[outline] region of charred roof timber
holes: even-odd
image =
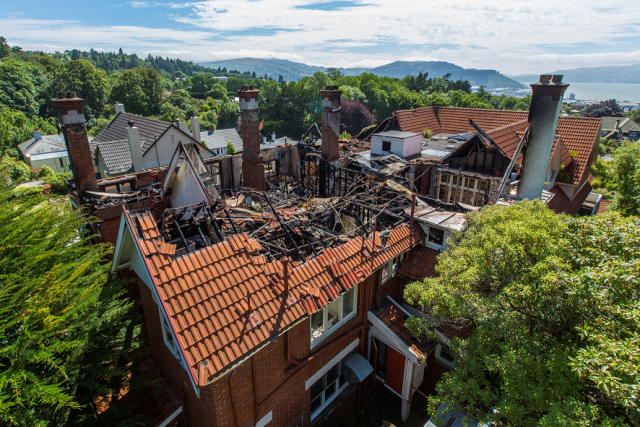
[[[394,190],[383,184],[378,184],[358,193],[347,196],[318,199],[299,195],[298,188],[294,188],[288,195],[279,189],[261,193],[250,190],[240,190],[236,196],[221,200],[209,207],[205,202],[189,206],[164,209],[159,228],[165,242],[176,246],[174,257],[179,257],[224,240],[229,236],[243,233],[259,242],[266,257],[271,260],[279,260],[285,256],[297,264],[318,255],[324,250],[344,243],[357,236],[368,236],[375,230],[381,231],[392,228],[408,221],[410,216],[403,210],[412,204],[406,194]],[[147,208],[132,213],[148,212]]]

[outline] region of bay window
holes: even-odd
[[[332,332],[355,315],[357,310],[357,284],[319,311],[311,315],[310,324],[311,346],[315,345]]]

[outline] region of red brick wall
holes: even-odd
[[[358,334],[354,334],[334,345],[331,344],[366,322],[366,300],[371,300],[374,294],[368,287],[374,285],[376,275],[359,285],[357,315],[333,333],[316,348],[310,350],[310,321],[308,317],[289,330],[290,345],[292,358],[301,361],[322,349],[328,348],[295,372],[286,373],[286,368],[294,366],[287,361],[287,338],[286,333],[268,343],[259,351],[236,367],[233,373],[229,372],[202,389],[200,400],[196,397],[186,372],[163,342],[158,309],[146,285],[139,280],[141,297],[153,356],[168,382],[181,397],[186,390],[185,410],[190,426],[244,427],[252,426],[271,411],[273,418],[268,426],[294,426],[305,427],[311,425],[310,390],[305,390],[305,381],[318,371],[356,339],[360,337],[360,345],[354,349],[366,356],[367,329]],[[327,420],[334,422],[357,406],[360,394],[357,387],[341,402],[335,402]]]

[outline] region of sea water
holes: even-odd
[[[636,103],[640,103],[640,84],[610,83],[573,82],[566,82],[570,84],[565,93],[564,100],[568,99],[568,93],[574,93],[577,100],[602,100],[615,99],[618,101],[627,101]]]

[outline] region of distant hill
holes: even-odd
[[[414,62],[402,61],[398,61],[378,67],[369,69],[365,68],[338,68],[346,75],[359,75],[366,71],[381,76],[401,78],[407,75],[416,75],[420,72],[428,72],[430,77],[441,77],[450,72],[453,80],[468,80],[474,86],[484,85],[488,88],[509,87],[522,87],[522,84],[494,70],[488,70],[466,69],[451,63],[439,61],[418,61]],[[202,63],[200,65],[216,69],[220,68],[235,69],[241,71],[255,72],[259,76],[266,75],[276,80],[281,74],[286,81],[297,80],[310,75],[317,71],[323,71],[327,68],[308,65],[287,60],[275,59],[242,58]]]
[[[640,64],[626,66],[613,66],[591,67],[563,70],[559,70],[552,72],[542,74],[561,74],[565,77],[563,80],[569,83],[574,82],[618,83],[627,83],[640,84]],[[529,74],[512,76],[513,79],[523,83],[532,83],[539,80],[539,75]]]

